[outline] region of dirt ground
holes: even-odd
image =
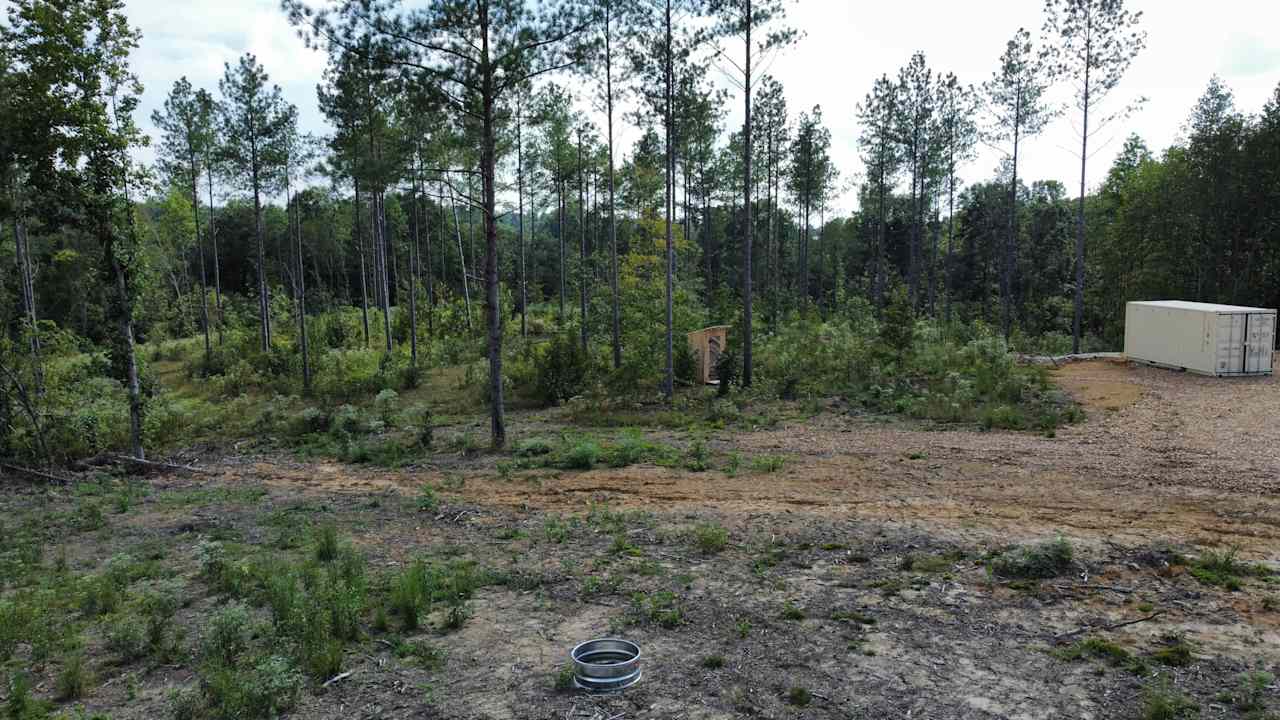
[[[151,496],[96,535],[71,537],[83,567],[139,542],[161,542],[171,549],[165,561],[201,595],[178,616],[197,635],[202,618],[223,599],[202,587],[193,570],[195,544],[210,535],[259,544],[285,516],[335,523],[368,557],[373,571],[394,571],[421,554],[466,557],[518,579],[477,591],[461,630],[414,633],[448,653],[444,668],[427,669],[390,652],[398,632],[371,630],[343,656],[347,675],[327,688],[311,687],[291,718],[803,718],[1141,718],[1153,693],[1186,694],[1205,718],[1243,718],[1250,709],[1237,698],[1243,673],[1280,669],[1280,585],[1275,577],[1250,577],[1234,592],[1192,578],[1189,559],[1209,549],[1239,548],[1241,557],[1280,569],[1280,384],[1274,378],[1216,380],[1105,361],[1060,368],[1056,380],[1088,409],[1087,421],[1050,436],[937,429],[851,414],[836,403],[815,418],[766,430],[717,432],[708,442],[716,453],[783,458],[777,471],[701,472],[650,466],[595,470],[499,472],[496,457],[453,457],[405,470],[361,468],[272,456],[207,458],[210,476],[153,476]],[[624,693],[604,696],[555,689],[571,645],[601,635],[624,635],[644,647],[644,680]],[[83,704],[121,719],[165,716],[167,692],[195,678],[190,666],[120,666],[102,659],[98,685]],[[1015,581],[990,573],[987,558],[1011,544],[1044,542],[1061,535],[1076,551],[1069,570],[1047,580]],[[1143,661],[1128,670],[1103,658],[1072,659],[1064,650],[1085,637],[1102,640]],[[444,505],[426,514],[412,500],[425,482],[439,489]],[[514,413],[514,436],[555,421],[545,415]],[[715,526],[728,531],[723,549],[701,543],[699,532]],[[1280,710],[1274,677],[1263,691],[1262,713]],[[17,512],[34,501],[10,490],[0,511]],[[185,505],[166,499],[212,488],[226,491]],[[1161,649],[1192,647],[1186,662],[1164,663]],[[651,608],[662,597],[674,613],[659,621]],[[243,488],[261,489],[262,496],[240,498]]]

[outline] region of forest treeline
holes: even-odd
[[[118,1],[15,0],[0,31],[0,262],[10,269],[0,287],[1,454],[52,456],[46,430],[119,432],[105,420],[67,420],[84,398],[60,382],[127,399],[130,452],[140,458],[149,428],[181,411],[162,407],[151,362],[135,346],[198,338],[187,372],[234,394],[251,386],[342,401],[365,379],[370,391],[418,383],[425,368],[486,360],[484,389],[495,447],[505,443],[504,395],[536,386],[548,402],[570,396],[591,373],[619,393],[673,393],[685,371],[684,333],[709,324],[733,324],[730,376],[789,395],[825,376],[795,352],[817,342],[848,350],[827,390],[939,403],[905,367],[921,339],[966,350],[964,363],[991,363],[988,341],[1038,353],[1118,348],[1126,300],[1160,297],[1280,306],[1280,87],[1263,108],[1237,108],[1229,89],[1213,77],[1173,146],[1156,153],[1132,135],[1099,187],[1085,186],[1091,142],[1118,136],[1140,103],[1122,96],[1122,76],[1146,43],[1140,17],[1118,0],[1047,0],[1040,33],[1019,30],[993,57],[992,76],[962,80],[915,53],[903,68],[878,78],[857,107],[863,167],[836,168],[822,107],[789,108],[783,82],[760,71],[778,52],[804,53],[803,29],[789,26],[783,0],[557,0],[437,0],[416,11],[352,0],[320,11],[300,0],[285,0],[281,11],[328,64],[316,93],[330,133],[313,137],[252,54],[227,67],[216,89],[176,79],[147,139],[133,119],[141,90],[128,65],[141,42]],[[1079,130],[1080,185],[1024,178],[1019,165],[1049,123],[1070,121]],[[989,180],[966,186],[960,180],[981,145],[1000,149],[1004,158]],[[132,160],[149,140],[157,152],[153,168]],[[623,125],[640,131],[629,148],[616,143]],[[947,418],[969,417],[953,401],[937,404]],[[731,103],[745,110],[740,128],[726,125]],[[859,199],[856,212],[836,210],[848,192]],[[1067,88],[1071,103],[1054,105],[1055,88]]]

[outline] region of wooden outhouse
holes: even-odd
[[[696,360],[697,370],[695,380],[704,384],[713,384],[718,383],[717,366],[720,358],[727,346],[727,333],[730,327],[726,325],[708,327],[688,334],[689,347]]]

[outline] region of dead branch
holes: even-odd
[[[1087,632],[1094,630],[1107,631],[1111,631],[1132,625],[1149,621],[1163,615],[1166,612],[1162,610],[1141,618],[1103,626],[1097,628],[1087,625],[1072,631],[1054,636],[1055,643],[1059,643]]]
[[[199,474],[214,475],[212,471],[187,465],[180,465],[164,462],[141,459],[130,456],[122,455],[113,455],[109,457],[114,462],[146,468],[158,470],[165,470],[177,472],[189,472]]]
[[[68,481],[64,478],[30,468],[3,463],[0,463],[0,467],[9,471],[28,475],[60,484],[64,484]]]

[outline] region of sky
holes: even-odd
[[[844,179],[859,179],[857,106],[881,74],[895,75],[915,51],[924,52],[932,69],[955,73],[963,83],[978,85],[991,77],[1007,40],[1022,26],[1038,35],[1043,19],[1041,0],[899,0],[895,2],[861,2],[854,0],[797,0],[789,5],[788,23],[803,33],[802,39],[773,59],[766,69],[783,83],[792,117],[819,104],[832,137],[831,154]],[[1148,99],[1136,114],[1093,137],[1087,182],[1092,189],[1101,181],[1127,135],[1137,132],[1157,153],[1177,140],[1193,105],[1215,73],[1233,90],[1239,110],[1257,114],[1280,82],[1280,3],[1275,0],[1216,0],[1213,4],[1183,0],[1129,0],[1128,7],[1143,13],[1142,26],[1148,33],[1147,46],[1101,111],[1119,107],[1140,96]],[[299,107],[303,128],[321,135],[329,131],[317,107],[315,89],[326,63],[322,53],[307,49],[279,8],[278,0],[126,0],[126,12],[143,37],[132,63],[146,89],[138,119],[144,130],[154,135],[150,117],[179,76],[215,93],[225,65],[246,52],[254,53],[288,101]],[[1057,179],[1074,195],[1079,187],[1079,138],[1067,114],[1022,148],[1019,173],[1030,180]],[[1001,156],[995,149],[985,148],[961,173],[970,183],[992,176]],[[742,122],[741,94],[733,102],[725,124],[736,127]],[[844,213],[856,208],[853,192],[835,201],[835,209]],[[624,153],[639,133],[627,128],[618,139]],[[713,71],[716,82],[728,85],[720,73]],[[1069,101],[1062,87],[1057,100]]]

